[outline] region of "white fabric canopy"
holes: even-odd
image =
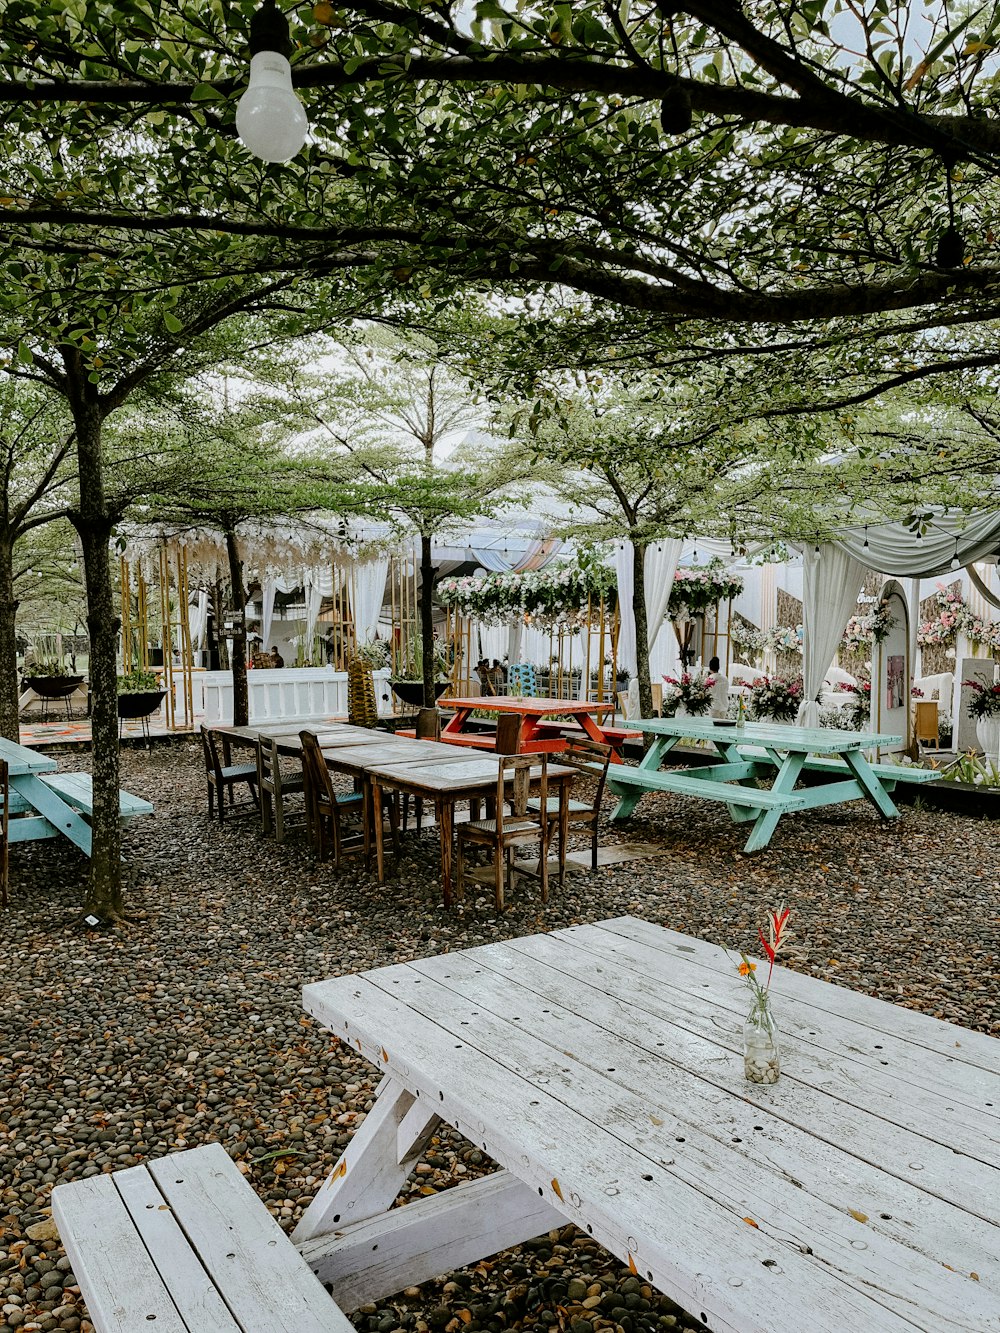
[[[389,561],[387,557],[380,557],[355,566],[355,598],[354,613],[356,642],[362,646],[372,641],[378,624],[385,592]]]
[[[563,544],[560,539],[544,539],[532,540],[525,549],[510,553],[506,550],[499,550],[494,547],[471,547],[472,556],[482,568],[490,572],[498,572],[535,570],[543,567],[553,559]]]
[[[672,635],[672,628],[664,620],[683,544],[677,539],[664,539],[652,543],[645,552],[643,569],[649,655],[652,660],[657,644],[661,642],[660,653],[669,641],[662,641],[662,635]],[[635,622],[632,602],[634,585],[633,572],[633,545],[628,541],[615,546],[614,556],[619,608],[619,632],[617,662],[619,670],[625,669],[634,677],[637,673],[637,656]]]
[[[961,566],[995,555],[1000,547],[1000,512],[978,512],[966,517],[927,515],[927,532],[919,537],[907,524],[899,523],[871,526],[839,536],[835,545],[870,568],[895,577],[929,578],[949,573],[956,555]]]
[[[831,665],[848,622],[856,610],[858,596],[864,584],[868,566],[854,558],[838,544],[825,544],[819,547],[806,547],[803,553],[803,663],[804,701],[799,707],[798,724],[805,727],[817,727],[819,723],[819,705],[817,701],[827,670]]]

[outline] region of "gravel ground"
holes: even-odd
[[[646,796],[627,837],[660,843],[667,854],[576,875],[542,907],[528,885],[516,891],[500,921],[489,894],[447,913],[438,903],[436,831],[408,837],[402,873],[381,892],[354,860],[343,876],[316,865],[299,832],[279,849],[246,818],[208,825],[200,753],[188,742],[123,755],[123,786],[155,802],[156,817],[134,822],[127,835],[133,923],[117,934],[87,932],[76,925],[86,864],[69,844],[53,841],[15,848],[0,965],[0,1332],[91,1328],[49,1214],[50,1186],[214,1139],[221,1140],[284,1227],[290,1230],[371,1103],[378,1074],[300,1013],[303,981],[629,912],[734,949],[752,950],[757,922],[780,900],[794,908],[794,947],[787,962],[807,973],[1000,1036],[1000,846],[992,823],[912,806],[890,827],[859,805],[784,819],[769,850],[753,860],[739,855],[745,834],[718,805]],[[360,1330],[569,1329],[571,1333],[699,1327],[572,1226],[354,1314]],[[424,1195],[490,1168],[481,1153],[450,1131],[435,1138],[406,1189]],[[86,767],[85,755],[62,756],[64,770]],[[626,834],[606,829],[604,842],[622,842]]]

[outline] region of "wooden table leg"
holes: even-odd
[[[379,817],[373,820],[373,824],[375,839],[377,878],[379,884],[384,883],[384,853],[381,811],[382,790],[377,778],[373,778],[366,786],[369,791],[372,809],[379,811]]]
[[[441,795],[436,797],[436,816],[438,820],[440,834],[442,885],[444,905],[450,908],[453,899],[452,860],[454,809],[454,802],[446,796]]]

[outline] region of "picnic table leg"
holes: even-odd
[[[899,816],[900,812],[886,791],[879,777],[872,769],[862,751],[846,751],[843,757],[866,795],[885,818],[894,818]]]
[[[90,826],[79,813],[63,800],[58,793],[32,774],[20,774],[10,778],[10,785],[28,804],[89,857],[92,853],[92,831]]]
[[[458,735],[464,731],[466,722],[472,710],[468,708],[458,708],[453,715],[445,725],[441,732],[442,739],[446,739],[450,736]]]
[[[751,854],[767,846],[775,830],[783,812],[773,809],[760,811],[744,849],[745,854]],[[793,793],[807,756],[803,754],[792,753],[785,756],[771,789],[774,794],[787,795]]]
[[[680,738],[672,736],[657,736],[639,764],[639,770],[648,771],[658,771],[663,758],[674,746]],[[611,816],[611,823],[622,822],[631,816],[644,791],[641,787],[631,787],[624,794],[619,795],[619,802]],[[613,791],[614,787],[614,777],[609,772],[609,778]]]
[[[588,712],[577,715],[577,719],[586,735],[591,739],[601,744],[608,744],[607,739],[595,716]],[[624,762],[620,753],[612,745],[611,756],[611,763],[620,764]]]
[[[442,886],[444,905],[449,908],[452,904],[452,863],[454,804],[446,795],[437,795],[436,800],[436,813],[440,834]]]
[[[432,1107],[424,1105],[392,1077],[387,1075],[380,1086],[375,1104],[353,1137],[293,1232],[293,1240],[298,1243],[346,1225],[373,1217],[387,1210],[393,1203],[439,1120]]]
[[[379,884],[384,883],[384,848],[382,824],[381,817],[372,820],[375,843],[377,879]],[[372,810],[378,810],[380,817],[381,810],[382,790],[377,778],[372,778],[367,788],[370,792],[371,806]],[[367,814],[363,817],[367,820]]]

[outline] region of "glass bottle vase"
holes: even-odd
[[[762,998],[756,998],[744,1024],[743,1033],[743,1044],[746,1080],[766,1085],[776,1083],[780,1074],[780,1049],[778,1032],[770,1006],[769,997],[765,991]]]

